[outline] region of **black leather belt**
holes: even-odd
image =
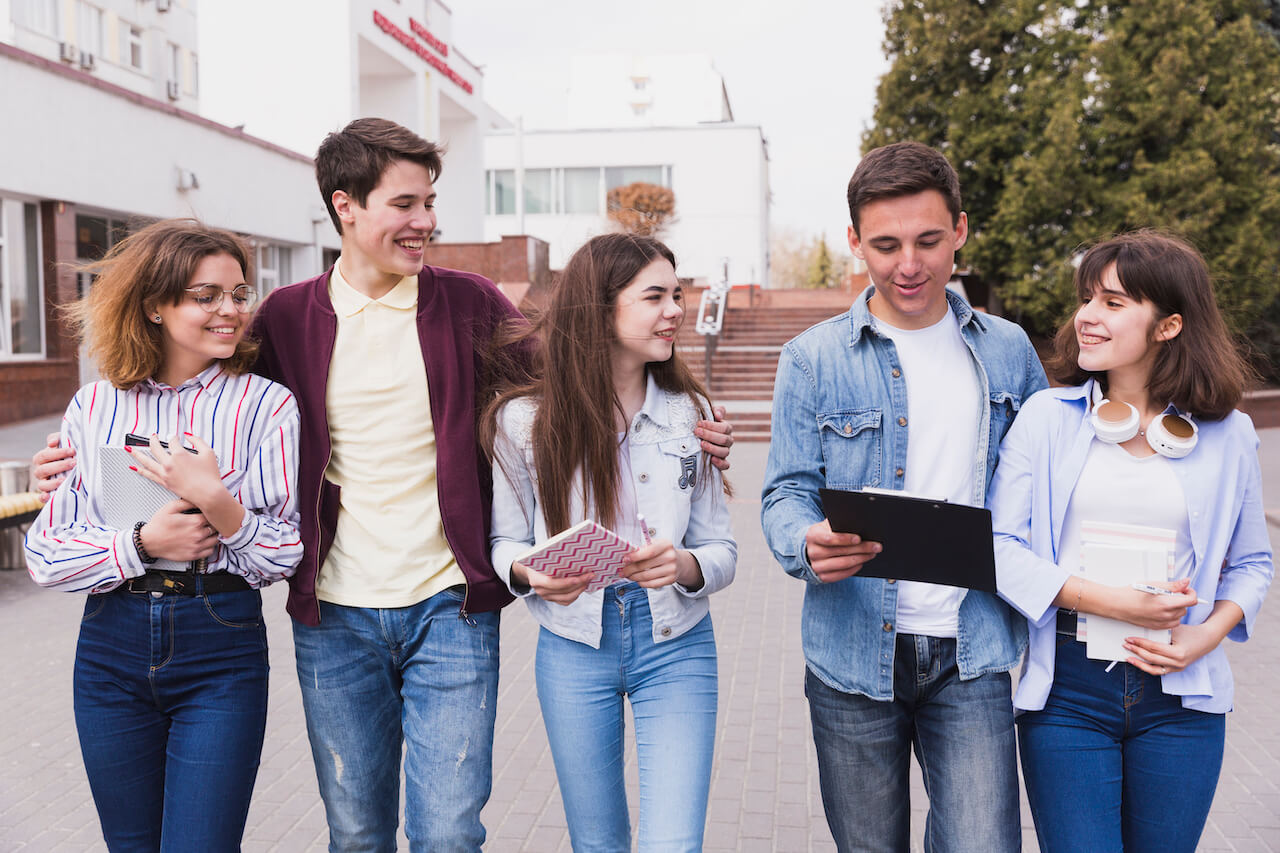
[[[1078,624],[1077,614],[1069,611],[1060,609],[1057,613],[1057,619],[1056,630],[1058,634],[1068,635],[1074,639],[1077,636]]]
[[[140,593],[161,592],[192,596],[251,590],[251,586],[243,577],[223,571],[208,573],[174,572],[165,571],[150,571],[143,575],[128,580],[120,588],[129,592]]]

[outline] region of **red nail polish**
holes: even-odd
[[[125,446],[125,448],[126,452],[132,454],[133,450],[131,446]]]
[[[132,471],[137,472],[138,470],[139,469],[134,466],[129,466],[129,469]]]

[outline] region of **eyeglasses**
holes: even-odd
[[[187,288],[186,292],[191,295],[196,304],[208,313],[216,313],[221,307],[228,293],[237,312],[243,314],[248,313],[256,301],[258,296],[257,292],[248,285],[241,285],[229,291],[223,289],[217,285],[210,284],[197,287]]]

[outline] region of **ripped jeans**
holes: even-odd
[[[405,830],[412,851],[479,851],[486,835],[479,815],[490,794],[498,671],[499,613],[470,614],[471,623],[460,618],[461,586],[406,608],[356,608],[320,602],[320,625],[313,627],[293,622],[298,673],[311,748],[330,832],[330,851],[395,851],[399,811],[401,752],[405,767]]]

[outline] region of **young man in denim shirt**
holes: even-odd
[[[867,266],[872,283],[848,312],[814,326],[787,344],[780,358],[773,406],[771,447],[763,492],[762,523],[773,554],[789,574],[807,581],[802,624],[806,684],[827,819],[839,850],[906,851],[909,847],[909,755],[915,749],[930,800],[924,849],[991,853],[1021,848],[1010,675],[1027,642],[1025,622],[992,593],[901,580],[854,577],[882,546],[850,534],[833,533],[822,509],[818,489],[892,488],[982,507],[1001,440],[1023,400],[1048,383],[1027,336],[1014,324],[978,312],[944,288],[968,233],[956,173],[940,152],[909,141],[876,149],[864,157],[849,183],[849,247]]]

